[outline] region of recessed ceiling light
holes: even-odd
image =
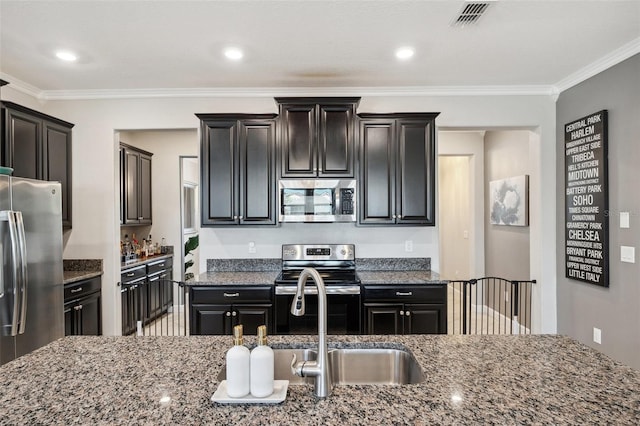
[[[77,55],[70,51],[66,50],[60,50],[55,53],[55,54],[58,59],[69,62],[73,62],[77,60],[78,59]]]
[[[243,56],[243,51],[238,48],[233,47],[225,49],[224,53],[225,57],[226,57],[231,60],[240,60]]]
[[[413,48],[409,47],[404,47],[397,49],[395,53],[396,57],[401,60],[405,60],[410,58],[415,55],[413,54],[415,53]]]

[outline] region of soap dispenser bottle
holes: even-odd
[[[250,358],[250,366],[251,370],[250,377],[250,389],[252,396],[261,398],[266,397],[272,394],[274,390],[274,355],[273,351],[267,344],[267,329],[265,325],[258,326],[258,333],[257,346],[251,351]]]
[[[234,398],[240,398],[249,394],[250,390],[250,352],[248,348],[243,345],[243,329],[242,325],[236,325],[233,330],[234,334],[234,346],[227,351],[226,358],[226,369],[227,391],[228,396]]]

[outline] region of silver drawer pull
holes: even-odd
[[[230,312],[226,312],[226,316],[229,317],[231,316],[231,313]]]
[[[237,316],[237,312],[235,311],[233,311],[232,314],[233,317]]]
[[[225,291],[224,296],[225,297],[239,297],[240,293],[239,292],[233,293],[226,293]]]
[[[412,296],[412,292],[400,292],[398,290],[395,294],[397,295],[395,296]]]
[[[129,273],[127,273],[127,277],[131,277],[135,276],[135,273],[133,272]]]
[[[82,287],[80,287],[76,289],[72,289],[71,288],[70,293],[75,293],[79,292],[83,290]]]

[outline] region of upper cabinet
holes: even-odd
[[[360,120],[359,161],[360,194],[359,223],[363,225],[435,225],[435,119],[438,113],[418,113],[372,114],[359,114]]]
[[[72,204],[72,171],[71,164],[72,142],[72,124],[11,102],[2,101],[2,161],[2,166],[14,168],[13,176],[60,182],[62,189],[62,222],[64,228],[71,228],[72,222],[71,208]]]
[[[280,176],[284,178],[354,177],[354,158],[356,134],[355,121],[355,114],[360,98],[276,98],[280,111],[279,124]]]
[[[276,225],[276,185],[275,114],[196,114],[201,121],[201,199],[202,225]]]
[[[152,184],[151,180],[152,164],[152,153],[122,143],[120,144],[121,178],[121,224],[126,225],[148,225],[152,224]]]

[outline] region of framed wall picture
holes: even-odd
[[[495,225],[518,226],[529,226],[529,202],[528,198],[529,188],[529,175],[522,175],[503,179],[490,181],[490,223]]]

